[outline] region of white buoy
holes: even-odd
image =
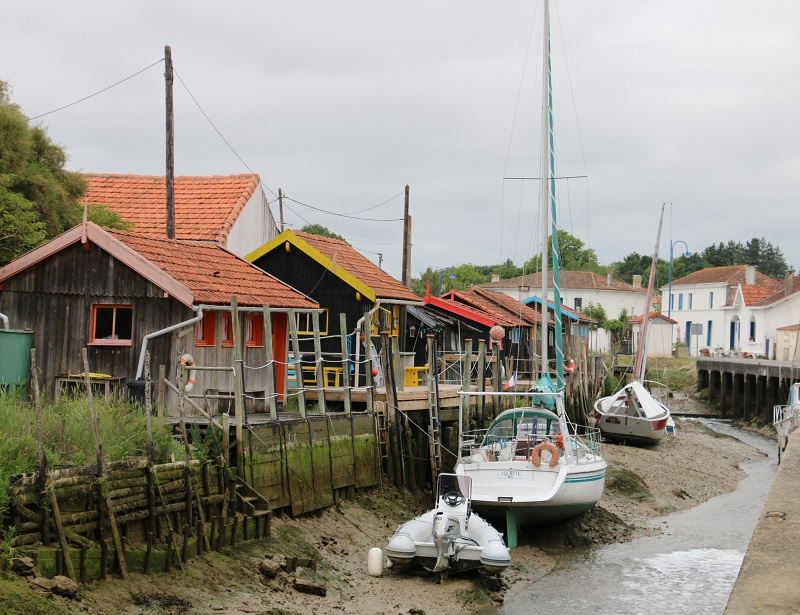
[[[382,575],[383,567],[383,553],[381,548],[374,547],[370,549],[368,556],[368,572],[370,576],[379,577]]]

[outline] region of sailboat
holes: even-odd
[[[505,523],[507,546],[517,547],[518,526],[541,520],[558,520],[577,515],[595,505],[603,495],[607,464],[602,455],[599,429],[574,425],[567,415],[564,402],[564,368],[555,191],[555,174],[550,55],[549,1],[544,1],[544,30],[541,171],[542,245],[542,303],[541,348],[542,370],[538,382],[529,393],[530,405],[500,412],[487,429],[460,434],[460,453],[454,472],[472,478],[472,508],[487,518]],[[555,335],[555,383],[550,373],[547,342],[548,322],[548,252],[552,251]],[[499,400],[504,393],[493,393]]]
[[[636,354],[631,382],[612,395],[598,399],[594,406],[596,423],[605,437],[614,440],[622,440],[634,443],[653,444],[658,442],[667,434],[670,424],[674,426],[666,402],[666,395],[657,396],[652,390],[657,387],[664,391],[663,385],[645,380],[647,353],[648,324],[651,318],[651,310],[653,291],[664,209],[662,204],[661,216],[651,268],[639,343]]]

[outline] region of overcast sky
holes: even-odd
[[[412,273],[463,263],[494,264],[510,258],[519,266],[537,249],[538,189],[536,182],[502,179],[539,176],[541,1],[377,1],[373,0],[209,2],[11,1],[4,3],[0,56],[0,79],[11,83],[13,99],[30,118],[51,111],[118,82],[162,58],[165,45],[171,45],[175,72],[175,166],[178,175],[258,173],[268,189],[322,210],[384,220],[402,218],[404,186],[411,185]],[[660,255],[669,259],[670,239],[697,252],[716,242],[764,237],[782,250],[791,267],[800,268],[800,119],[800,3],[796,0],[553,0],[551,9],[557,174],[589,177],[559,181],[559,225],[595,250],[602,265],[634,252],[652,253],[661,202],[668,202]],[[100,95],[37,120],[69,154],[68,168],[75,171],[164,175],[164,71],[161,63]],[[385,270],[400,278],[402,223],[362,221],[324,214],[287,200],[286,223],[294,227],[317,222],[340,234],[376,263],[381,252]]]

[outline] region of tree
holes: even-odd
[[[560,262],[560,269],[567,271],[583,271],[604,272],[604,268],[599,264],[596,253],[593,249],[584,248],[584,242],[560,228],[557,233]],[[525,263],[524,267],[526,272],[541,271],[541,255],[537,255]],[[547,261],[552,269],[552,256],[550,253]]]
[[[41,127],[30,127],[27,119],[18,106],[10,102],[8,84],[0,81],[0,173],[11,177],[10,182],[6,187],[9,191],[17,193],[33,204],[46,228],[48,238],[52,238],[80,221],[74,212],[74,205],[85,192],[85,183],[81,175],[63,169],[68,159],[65,150],[53,143]]]
[[[581,313],[597,321],[597,325],[592,325],[592,329],[601,328],[606,329],[607,316],[606,312],[602,305],[595,305],[591,303],[583,309]]]
[[[781,250],[762,237],[749,240],[746,244],[730,241],[724,244],[713,244],[705,249],[702,254],[702,258],[712,267],[748,264],[756,265],[759,271],[776,279],[782,279],[786,271],[790,269]]]
[[[0,174],[0,265],[6,264],[19,256],[43,243],[46,239],[46,229],[33,204],[18,193],[10,191],[8,187],[15,180],[11,174]]]
[[[300,230],[307,233],[315,235],[341,240],[350,245],[344,238],[344,237],[335,233],[331,231],[326,227],[322,225],[318,224],[310,224],[301,228]]]

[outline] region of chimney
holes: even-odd
[[[745,285],[754,285],[756,282],[756,265],[745,265]]]
[[[500,280],[500,274],[498,273],[492,273],[491,276],[491,283],[499,282]]]
[[[613,277],[611,272],[610,270],[607,274],[607,283],[610,287],[611,286]]]
[[[784,279],[785,283],[785,296],[789,296],[793,291],[793,270],[786,270]]]
[[[638,275],[633,275],[633,277],[632,284],[634,288],[642,288],[642,276],[637,274]]]

